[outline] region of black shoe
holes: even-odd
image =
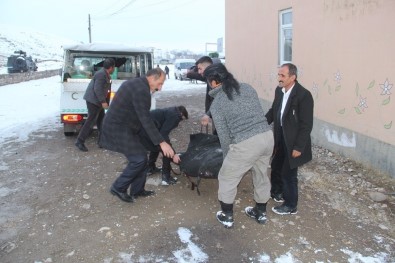
[[[216,217],[219,222],[226,228],[232,228],[234,223],[233,215],[230,213],[225,213],[221,210],[216,213]]]
[[[254,219],[260,224],[265,224],[267,220],[266,213],[267,212],[260,211],[255,207],[253,207],[249,206],[245,208],[245,214],[252,218],[256,218]]]
[[[272,208],[272,211],[277,214],[283,215],[292,214],[297,214],[297,209],[296,207],[294,208],[289,207],[283,204],[279,206],[277,206]]]
[[[145,190],[145,189],[143,190],[138,193],[133,195],[134,198],[143,197],[148,197],[154,195],[155,195],[155,191]]]
[[[125,202],[130,202],[130,203],[134,202],[134,201],[133,197],[130,196],[125,192],[126,193],[120,192],[117,190],[112,186],[111,185],[110,191],[112,194],[118,196],[119,198],[120,199]]]
[[[87,152],[88,150],[86,146],[85,146],[83,142],[77,140],[75,143],[75,146],[80,150],[84,152]]]
[[[147,175],[151,175],[155,173],[163,171],[162,170],[162,169],[155,166],[149,166],[147,171]]]
[[[282,203],[284,202],[283,195],[284,194],[280,193],[278,194],[271,194],[271,198],[276,202],[278,203]]]

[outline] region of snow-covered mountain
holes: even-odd
[[[26,52],[28,56],[32,56],[33,59],[37,59],[38,63],[37,62],[38,71],[61,68],[61,63],[63,55],[62,45],[76,43],[76,41],[57,36],[46,34],[26,28],[20,28],[8,25],[0,24],[0,74],[6,74],[7,70],[6,66],[7,58],[17,50],[22,50]]]

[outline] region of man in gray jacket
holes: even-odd
[[[103,68],[96,73],[90,82],[85,93],[84,97],[83,97],[86,101],[88,112],[88,116],[83,125],[76,140],[75,145],[79,150],[86,152],[89,151],[85,145],[85,141],[91,132],[94,125],[96,124],[100,132],[101,123],[104,117],[104,109],[107,109],[109,106],[109,100],[108,100],[111,90],[111,80],[110,76],[113,72],[115,67],[115,61],[111,58],[106,58],[103,63]]]

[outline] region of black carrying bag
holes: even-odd
[[[184,175],[188,177],[192,184],[191,189],[197,188],[197,192],[200,196],[199,185],[202,178],[209,179],[218,179],[218,174],[223,162],[223,153],[220,144],[218,136],[206,133],[200,133],[190,135],[190,141],[186,152],[181,154],[180,157],[181,161],[180,166],[180,170]],[[196,182],[191,181],[191,177],[196,177]]]

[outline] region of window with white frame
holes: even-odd
[[[279,16],[279,59],[280,65],[285,63],[292,62],[292,39],[293,35],[292,20],[292,9],[286,9],[288,10],[284,10],[280,11]]]

